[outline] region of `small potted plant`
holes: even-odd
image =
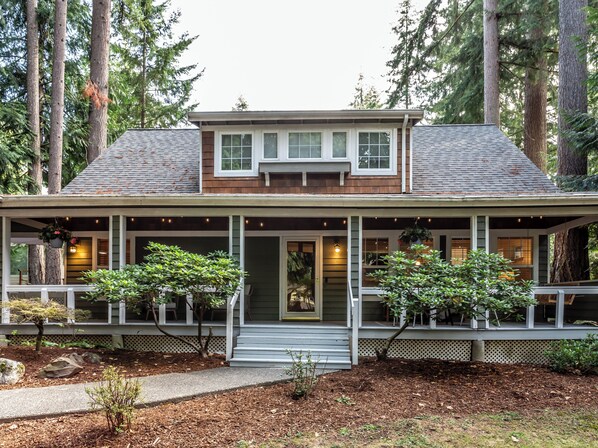
[[[432,238],[432,234],[430,230],[426,228],[415,223],[413,227],[406,227],[400,235],[399,238],[403,243],[408,244],[420,244],[431,239]]]
[[[73,238],[70,231],[59,224],[55,223],[56,224],[50,224],[42,229],[39,236],[42,241],[49,244],[52,248],[61,248],[65,241],[69,241]]]

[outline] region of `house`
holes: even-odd
[[[598,327],[598,282],[552,285],[549,276],[550,234],[598,221],[598,195],[563,193],[542,173],[494,125],[417,125],[424,115],[421,110],[342,110],[334,111],[273,111],[195,112],[188,115],[194,129],[130,129],[56,196],[4,196],[0,203],[2,238],[2,301],[18,296],[40,296],[92,311],[91,320],[74,325],[87,339],[115,338],[134,350],[179,349],[173,341],[160,336],[145,314],[137,315],[120,306],[86,302],[83,297],[88,289],[79,279],[82,270],[119,267],[142,260],[147,242],[156,241],[203,253],[220,248],[234,254],[248,273],[244,295],[206,316],[216,336],[212,350],[226,352],[233,365],[277,365],[288,348],[310,349],[333,367],[348,367],[361,355],[369,355],[397,328],[380,301],[378,288],[367,273],[384,267],[380,257],[402,247],[398,237],[402,230],[416,222],[432,231],[433,239],[426,243],[442,252],[445,258],[456,264],[474,248],[496,251],[513,260],[523,278],[535,280],[540,304],[520,311],[518,320],[489,315],[487,321],[465,321],[459,316],[448,316],[440,322],[421,315],[391,348],[391,356],[471,359],[473,341],[484,346],[483,360],[539,362],[550,339],[581,338]],[[40,244],[38,230],[58,219],[81,240],[65,254],[64,285],[30,285],[10,277],[10,243]],[[193,317],[183,298],[159,309],[159,320],[178,336],[194,335]],[[16,329],[5,310],[0,330],[5,335]],[[71,331],[52,325],[48,331],[56,337],[68,337]],[[18,327],[20,335],[35,331],[31,328]]]

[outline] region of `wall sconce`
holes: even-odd
[[[337,240],[335,240],[334,243],[334,249],[335,253],[340,253],[341,251],[340,242]]]
[[[68,251],[69,249],[69,253],[73,254],[77,253],[77,245],[70,245]]]

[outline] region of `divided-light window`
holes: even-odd
[[[322,154],[322,132],[289,132],[288,157],[291,158],[300,158],[304,159],[311,158],[321,158]]]
[[[221,171],[250,171],[252,168],[252,134],[221,134]]]
[[[390,136],[389,132],[359,132],[358,141],[358,169],[390,169]]]

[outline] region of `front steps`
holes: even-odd
[[[347,327],[292,324],[287,325],[253,325],[241,327],[230,365],[238,367],[289,367],[292,359],[286,350],[301,351],[305,355],[310,352],[313,361],[319,360],[318,367],[324,369],[350,369],[349,333]]]

